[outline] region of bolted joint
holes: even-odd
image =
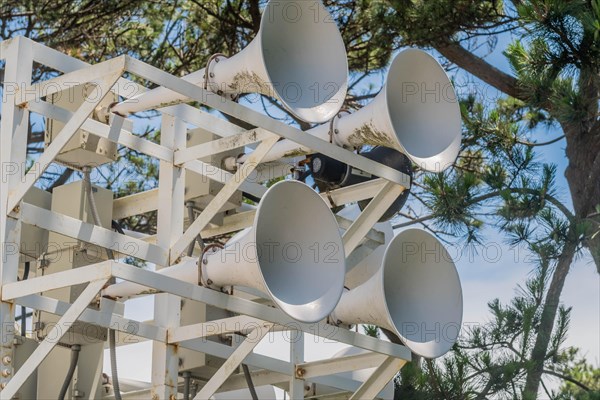
[[[1,373],[2,377],[7,378],[12,374],[12,373],[11,369],[3,369]]]
[[[2,362],[4,365],[8,365],[12,363],[12,357],[7,355],[2,358]]]
[[[302,379],[304,376],[306,372],[305,368],[297,367],[295,371],[296,378]]]

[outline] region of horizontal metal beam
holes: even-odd
[[[175,343],[183,341],[207,337],[211,336],[228,334],[237,332],[246,333],[264,324],[265,322],[256,318],[247,316],[237,316],[234,317],[209,321],[190,325],[171,328],[168,331],[168,343]]]
[[[254,126],[263,128],[282,137],[307,147],[374,175],[396,183],[406,188],[410,188],[410,177],[392,168],[359,155],[318,138],[254,110],[226,99],[213,93],[204,90],[198,86],[134,59],[126,58],[126,70],[132,73],[156,83],[162,86],[231,116],[242,120]]]
[[[199,108],[196,108],[186,104],[178,104],[180,105],[171,106],[158,109],[160,113],[171,115],[184,121],[192,125],[203,128],[220,137],[227,137],[238,134],[244,133],[247,130],[228,121]]]
[[[123,344],[128,344],[137,343],[139,338],[164,342],[166,341],[167,333],[167,329],[152,324],[125,318],[118,314],[114,313],[114,307],[110,308],[102,308],[99,310],[95,310],[88,308],[84,310],[78,320],[87,323],[103,328],[110,328],[125,333],[126,337]],[[72,304],[48,297],[40,295],[30,295],[14,299],[14,303],[25,307],[60,316],[64,315]],[[116,303],[104,298],[103,301],[104,305],[109,302]]]
[[[183,149],[176,150],[174,154],[174,165],[180,165],[185,163],[185,162],[206,157],[212,155],[221,153],[260,142],[265,139],[272,136],[272,134],[262,129],[258,128],[235,135],[204,143]]]
[[[233,179],[235,175],[229,172],[217,167],[199,160],[192,160],[183,164],[183,167],[188,170],[208,178],[219,183],[226,184]],[[266,194],[267,188],[261,185],[244,180],[239,186],[239,190],[252,194],[252,195],[260,198]]]
[[[337,358],[333,358],[299,364],[296,365],[296,377],[302,379],[307,379],[319,376],[337,374],[343,372],[378,367],[388,357],[382,354],[369,352],[369,353],[348,356]]]
[[[118,220],[132,216],[137,215],[156,210],[158,209],[158,188],[137,193],[116,199],[113,202],[113,219]]]
[[[54,212],[26,203],[22,203],[22,207],[20,213],[22,222],[34,226],[50,231],[65,235],[85,242],[94,244],[127,255],[161,265],[166,265],[168,259],[168,255],[167,251],[157,246],[129,236],[123,235],[97,225],[86,223],[78,219]]]
[[[2,295],[2,300],[6,301],[36,293],[40,293],[51,290],[80,284],[101,279],[109,279],[112,274],[112,267],[113,261],[105,261],[99,263],[54,273],[47,275],[30,278],[24,281],[9,283],[3,286]]]
[[[79,69],[50,79],[44,80],[38,83],[19,89],[20,95],[15,98],[15,104],[20,105],[29,102],[42,100],[40,99],[65,90],[72,89],[75,85],[88,82],[91,80],[102,78],[119,73],[119,78],[125,67],[125,55],[99,63]],[[105,93],[100,93],[104,98]]]
[[[104,138],[136,151],[167,162],[173,162],[173,153],[170,149],[135,135],[125,129],[111,130],[111,126],[107,125],[95,120],[89,118],[82,124],[81,129],[89,132],[99,137]],[[30,111],[61,122],[67,122],[72,118],[74,113],[50,103],[41,100],[28,103],[27,107]]]
[[[411,359],[410,350],[404,346],[381,340],[322,322],[311,324],[300,323],[288,316],[278,309],[233,296],[214,290],[196,285],[124,264],[116,263],[113,268],[113,275],[119,278],[153,288],[159,291],[170,293],[178,296],[237,313],[246,315],[283,326],[293,330],[300,330],[307,333],[322,337],[390,356],[407,360]]]
[[[271,385],[288,381],[290,377],[282,373],[262,369],[260,370],[255,370],[250,372],[251,379],[255,387],[267,385]],[[217,392],[222,392],[246,389],[248,385],[244,374],[236,374],[229,377],[229,379],[221,386]]]
[[[51,69],[65,73],[72,72],[90,66],[87,62],[74,58],[54,49],[48,47],[24,37],[18,39],[26,41],[28,45],[32,46],[34,59],[39,64],[50,67]],[[148,91],[145,87],[135,82],[121,77],[117,82],[115,89],[119,95],[125,98],[130,98]]]

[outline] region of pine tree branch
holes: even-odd
[[[518,87],[518,82],[516,78],[506,73],[495,67],[466,49],[456,42],[447,42],[433,47],[447,59],[461,68],[472,74],[493,87],[510,96],[522,100],[526,99]]]
[[[545,374],[551,375],[574,384],[575,385],[586,391],[591,391],[591,388],[571,377],[551,370],[548,370],[544,369],[543,372]]]
[[[519,140],[516,140],[516,143],[531,147],[537,147],[549,145],[553,144],[562,140],[565,138],[565,135],[561,135],[561,136],[546,142],[537,143]]]
[[[510,188],[506,189],[495,191],[473,198],[465,205],[470,206],[483,201],[498,197],[505,193],[539,195],[539,191],[533,189],[521,188]],[[558,210],[562,212],[569,221],[573,221],[575,217],[566,206],[553,196],[546,193],[543,198],[554,205]],[[439,217],[435,214],[432,214],[419,218],[415,218],[410,221],[394,225],[393,229],[401,228],[424,222]]]

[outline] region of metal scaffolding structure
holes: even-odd
[[[310,135],[252,109],[205,90],[191,83],[127,56],[91,65],[19,36],[0,44],[0,59],[6,61],[1,122],[0,161],[2,166],[0,228],[2,255],[0,262],[1,300],[0,399],[11,399],[56,346],[69,327],[79,322],[105,329],[115,329],[152,342],[152,399],[176,399],[181,381],[178,352],[187,349],[221,358],[226,360],[200,389],[195,399],[207,399],[219,391],[246,387],[238,368],[243,363],[253,368],[254,383],[278,385],[288,391],[291,399],[304,399],[306,381],[335,388],[352,399],[373,399],[412,356],[408,348],[321,321],[314,324],[300,323],[270,305],[157,274],[119,261],[110,260],[18,281],[20,257],[19,245],[22,226],[30,225],[157,265],[157,270],[182,262],[182,255],[198,235],[207,238],[237,231],[252,225],[256,211],[248,210],[226,216],[220,225],[210,224],[235,191],[242,191],[259,198],[267,191],[260,181],[290,173],[284,162],[260,163],[279,138],[287,139],[381,178],[321,194],[331,207],[372,199],[357,219],[352,221],[339,218],[345,254],[349,254],[366,240],[382,246],[382,234],[372,228],[398,196],[410,185],[410,178],[401,172]],[[142,237],[132,232],[121,233],[26,202],[23,198],[80,129],[154,158],[160,162],[159,187],[118,199],[113,202],[113,219],[120,219],[158,209],[157,236]],[[123,76],[135,76],[169,89],[205,106],[256,128],[248,130],[188,104],[170,104],[156,109],[161,126],[160,145],[128,131],[125,117],[112,114],[109,125],[98,121],[90,116],[111,90],[126,98],[149,90]],[[153,319],[147,322],[124,318],[120,303],[98,295],[112,277],[150,287],[156,291]],[[14,328],[16,305],[59,316],[58,322],[17,370],[14,364],[15,348],[19,334]],[[222,188],[185,230],[185,178],[187,170],[223,184]],[[30,113],[63,122],[65,126],[30,168],[26,155]],[[305,333],[365,349],[367,353],[305,363],[303,339]],[[76,111],[69,111],[47,101],[50,96],[73,84],[92,83],[102,95],[87,99]],[[180,325],[181,302],[191,300],[231,312],[238,316],[184,326]],[[290,341],[290,362],[254,353],[253,348],[271,331],[291,330],[297,340]],[[198,159],[253,145],[257,145],[242,168],[233,173]],[[186,136],[193,126],[219,136],[216,140],[186,148]],[[234,334],[242,326],[247,327],[247,337],[236,347],[206,339],[208,335]],[[72,287],[88,284],[72,302],[58,300],[41,293],[61,288]],[[374,367],[376,371],[363,383],[334,374]],[[34,65],[60,72],[56,77],[31,84]]]

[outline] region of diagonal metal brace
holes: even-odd
[[[251,332],[249,336],[256,332],[258,337],[248,337],[242,343],[231,355],[219,369],[194,398],[196,400],[209,399],[221,386],[252,351],[268,333],[273,326],[273,323],[265,323],[265,324]]]
[[[406,360],[391,357],[387,357],[381,364],[361,386],[357,390],[349,399],[352,400],[374,399],[391,379],[393,379],[397,372],[403,367],[406,362]]]
[[[224,201],[228,200],[256,167],[273,146],[279,139],[277,135],[273,135],[263,141],[251,155],[243,167],[239,169],[205,208],[199,216],[188,228],[172,247],[170,253],[171,263],[175,262],[187,248],[192,241],[196,238],[220,210]]]
[[[0,399],[5,400],[12,399],[30,375],[34,372],[66,333],[68,329],[79,317],[93,300],[104,285],[109,279],[101,279],[92,282],[88,285],[77,299],[51,330],[45,338],[22,366],[15,374],[8,384],[0,393]]]

